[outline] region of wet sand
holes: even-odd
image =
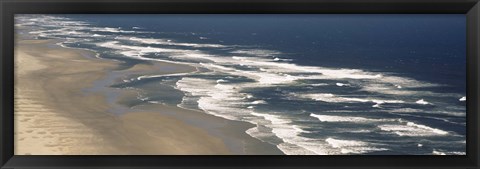
[[[111,113],[119,105],[107,101],[106,94],[101,92],[83,92],[87,89],[98,87],[96,82],[109,76],[109,72],[118,72],[128,75],[141,74],[178,73],[195,71],[193,67],[168,63],[158,62],[154,64],[140,64],[125,70],[118,71],[119,62],[95,58],[95,53],[85,50],[66,48],[55,45],[56,40],[25,40],[19,39],[16,44],[15,51],[15,112],[14,116],[15,130],[15,155],[146,155],[181,154],[282,154],[275,146],[262,142],[247,135],[245,130],[254,126],[247,123],[231,121],[194,111],[182,109],[177,107],[155,104],[131,108],[125,113],[119,114]],[[121,99],[135,99],[135,91],[118,91]]]

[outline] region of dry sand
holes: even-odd
[[[163,109],[160,105],[154,109],[143,109],[118,116],[107,111],[112,107],[106,101],[105,96],[101,93],[86,93],[81,91],[92,86],[93,82],[105,77],[107,72],[114,70],[118,67],[118,63],[94,58],[88,59],[84,56],[94,56],[94,53],[84,50],[63,48],[54,44],[55,40],[18,40],[15,49],[15,101],[14,105],[15,143],[15,155],[56,155],[85,155],[106,154],[110,155],[135,154],[231,154],[232,150],[226,146],[226,142],[209,131],[183,121],[173,116],[160,113]],[[157,64],[133,67],[132,71],[139,71],[150,70],[152,66],[162,66]],[[168,107],[169,111],[182,112],[178,114],[194,113],[183,109]],[[254,138],[247,138],[254,143]],[[278,149],[271,152],[278,153]]]

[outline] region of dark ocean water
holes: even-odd
[[[463,98],[466,94],[466,23],[464,15],[17,15],[16,25],[26,29],[27,33],[38,38],[64,38],[63,46],[90,49],[97,52],[99,58],[120,60],[126,68],[138,63],[161,61],[189,64],[199,70],[193,73],[166,75],[141,75],[119,79],[109,87],[135,89],[139,91],[138,100],[132,101],[128,106],[147,104],[168,104],[203,112],[228,119],[248,122],[258,125],[245,132],[258,139],[276,145],[286,154],[412,154],[419,155],[444,154],[465,155],[465,102]]]

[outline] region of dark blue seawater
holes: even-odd
[[[67,40],[61,44],[68,47],[83,48],[96,51],[100,58],[120,60],[126,68],[135,64],[161,61],[184,64],[196,67],[198,71],[190,73],[167,75],[141,75],[120,77],[110,87],[128,90],[133,88],[139,91],[138,100],[133,101],[128,106],[147,104],[168,104],[199,111],[232,120],[243,121],[258,125],[246,132],[253,137],[275,145],[286,154],[370,154],[465,155],[466,36],[465,15],[374,15],[20,15],[16,17],[16,27],[28,28],[28,33],[38,38],[58,38]]]

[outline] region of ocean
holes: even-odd
[[[286,154],[307,155],[466,155],[466,19],[464,15],[382,15],[378,14],[358,15],[292,15],[280,14],[270,15],[107,15],[97,15],[15,15],[15,25],[29,29],[17,30],[16,34],[27,34],[39,39],[48,39],[52,38],[66,40],[58,44],[66,47],[88,49],[96,52],[98,58],[122,61],[122,67],[127,68],[140,63],[149,63],[158,61],[185,64],[198,68],[196,72],[164,75],[134,75],[117,79],[107,87],[119,89],[134,89],[139,92],[137,99],[126,103],[126,108],[149,104],[165,104],[198,111],[231,120],[248,122],[257,126],[244,132],[257,139],[275,145]],[[121,113],[112,109],[112,113]]]

